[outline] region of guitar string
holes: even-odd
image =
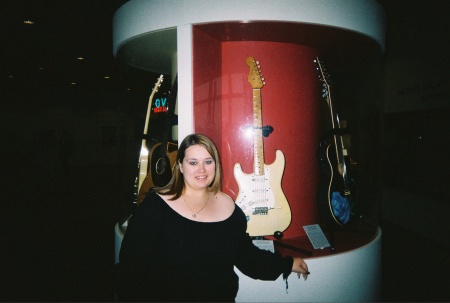
[[[263,147],[262,128],[262,107],[261,102],[260,91],[259,89],[259,94],[255,94],[255,89],[254,91],[254,120],[254,141],[255,139],[254,145],[255,149],[254,152],[256,156],[254,159],[257,164],[254,170],[258,172],[258,176],[254,178],[257,183],[257,191],[256,195],[258,203],[256,207],[260,207],[257,212],[265,211],[268,209],[266,187],[266,181],[264,169],[264,160],[262,156]]]
[[[260,196],[262,200],[262,204],[264,208],[264,211],[266,211],[268,206],[267,203],[266,184],[266,178],[264,168],[264,160],[262,157],[263,145],[262,130],[260,130],[258,135],[260,139],[261,144],[260,149],[261,149],[260,158],[261,156],[260,162],[261,166],[260,171],[260,184],[261,182],[260,189]]]

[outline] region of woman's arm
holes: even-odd
[[[301,261],[296,259],[294,264],[294,259],[290,256],[283,256],[277,252],[273,253],[272,252],[260,249],[254,245],[250,237],[246,233],[247,224],[244,213],[240,211],[241,215],[237,227],[237,231],[240,243],[240,253],[236,265],[239,270],[246,275],[254,279],[267,280],[275,280],[282,274],[285,279],[293,271],[304,271],[303,266],[306,266]]]
[[[155,255],[157,245],[159,230],[161,223],[161,212],[156,201],[148,197],[138,206],[129,220],[127,229],[123,238],[119,258],[119,262],[116,266],[116,289],[120,301],[133,301],[147,299],[145,294],[152,285],[149,280],[152,280],[152,273],[158,270],[154,268],[158,263],[158,259]]]

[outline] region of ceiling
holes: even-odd
[[[114,13],[126,0],[0,0],[0,9],[2,16],[0,23],[2,42],[0,46],[0,87],[5,94],[0,108],[23,110],[60,106],[83,107],[93,109],[111,106],[116,107],[118,102],[123,102],[124,98],[140,98],[139,93],[148,95],[158,75],[133,69],[121,63],[112,54],[112,21]]]
[[[0,23],[1,36],[0,51],[0,87],[2,94],[0,105],[0,113],[6,111],[19,111],[44,109],[61,106],[82,109],[94,109],[113,107],[131,108],[141,101],[144,105],[159,74],[142,71],[123,64],[113,56],[112,43],[112,20],[115,12],[127,0],[0,0],[0,9],[2,16]],[[444,16],[448,2],[444,0],[415,0],[378,0],[387,10],[387,52],[395,45],[396,41],[404,41],[405,33],[389,31],[392,26],[400,28],[399,24],[407,23],[409,28],[417,27],[407,35],[408,39],[415,39],[415,34],[425,25],[439,13]],[[406,43],[397,43],[397,48]],[[445,30],[437,28],[435,33]],[[420,45],[429,45],[428,41]],[[30,20],[33,24],[24,23]],[[164,86],[170,83],[166,80]]]

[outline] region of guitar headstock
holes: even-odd
[[[163,81],[163,74],[161,74],[157,80],[153,89],[153,93],[156,93],[161,85],[161,84]]]
[[[264,79],[261,74],[259,62],[257,61],[252,57],[248,57],[246,60],[246,63],[249,67],[248,82],[251,84],[253,89],[258,89],[262,88],[265,84]]]
[[[320,81],[327,85],[332,86],[332,83],[331,78],[326,69],[326,67],[324,63],[317,57],[316,58],[314,61],[315,65],[316,63],[316,67],[319,77]]]
[[[314,62],[316,66],[316,69],[318,73],[319,79],[323,84],[323,93],[322,97],[326,97],[329,93],[330,87],[333,85],[330,76],[327,71],[325,65],[317,56]]]

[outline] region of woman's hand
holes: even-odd
[[[296,272],[298,277],[300,278],[300,275],[302,275],[304,279],[305,280],[306,280],[309,274],[308,267],[304,260],[298,257],[294,258],[293,257],[293,261],[292,272]]]

